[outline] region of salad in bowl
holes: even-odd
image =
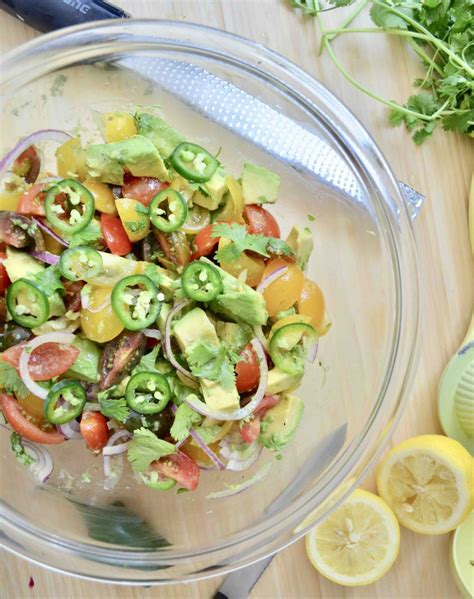
[[[237,178],[228,172],[217,155],[190,141],[158,115],[140,109],[134,114],[123,112],[102,113],[99,118],[102,143],[82,144],[81,139],[57,130],[41,130],[20,141],[0,162],[3,189],[0,193],[0,407],[18,459],[30,467],[41,460],[41,481],[45,482],[54,467],[45,446],[82,438],[84,443],[74,444],[74,451],[91,451],[102,456],[106,488],[113,488],[120,476],[113,467],[114,456],[126,455],[138,483],[163,491],[175,486],[192,491],[198,486],[201,473],[205,469],[246,471],[265,449],[279,454],[295,435],[305,407],[296,393],[307,364],[315,361],[319,339],[331,327],[321,289],[304,275],[314,245],[310,229],[294,226],[285,240],[270,209],[278,197],[280,176],[261,166],[245,161]],[[39,148],[43,144],[57,144],[55,169],[46,170]],[[235,492],[230,488],[213,495],[217,497]]]

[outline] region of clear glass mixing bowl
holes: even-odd
[[[152,584],[191,580],[221,573],[247,565],[295,541],[355,487],[380,454],[400,416],[417,360],[419,308],[416,254],[410,218],[393,175],[376,145],[350,111],[318,82],[289,61],[262,46],[228,33],[190,24],[161,21],[117,21],[60,31],[26,44],[4,58],[0,70],[2,151],[25,135],[43,127],[79,131],[86,139],[95,128],[93,111],[159,104],[166,119],[192,139],[211,149],[222,146],[221,161],[238,175],[243,158],[258,162],[281,174],[281,197],[273,210],[286,233],[293,223],[312,228],[316,244],[307,275],[323,288],[333,323],[330,333],[320,341],[318,360],[309,368],[299,392],[305,403],[305,414],[297,435],[265,479],[242,494],[223,499],[205,499],[209,492],[246,479],[241,473],[202,472],[202,483],[195,493],[157,492],[137,484],[127,470],[113,491],[103,489],[102,460],[89,454],[80,440],[50,447],[56,469],[46,485],[36,483],[27,469],[18,464],[9,448],[9,432],[0,430],[2,540],[7,549],[42,564],[68,573],[105,581]],[[324,140],[356,181],[358,200],[328,185],[297,161],[304,148],[282,151],[271,144],[281,136],[281,121],[274,118],[275,136],[263,139],[254,115],[235,123],[234,87],[209,106],[202,101],[213,75],[234,85],[300,126]],[[194,76],[176,83],[176,66],[186,74],[189,64]],[[251,475],[274,457],[267,452],[251,470]],[[297,147],[301,137],[292,129],[288,134]],[[276,508],[268,507],[286,489]],[[147,74],[137,66],[146,59]]]

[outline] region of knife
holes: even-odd
[[[209,117],[298,170],[314,176],[328,186],[334,188],[345,196],[347,200],[360,206],[371,214],[373,210],[369,198],[364,195],[363,188],[341,155],[315,132],[297,123],[261,101],[228,82],[197,66],[172,59],[132,57],[118,60],[115,64],[137,72],[151,82],[174,94],[197,111]],[[36,3],[29,0],[0,0],[0,6],[29,24],[43,31],[47,31],[69,25],[105,18],[127,18],[129,14],[102,0],[42,0]],[[406,184],[399,181],[400,189],[413,219],[417,216],[425,197]],[[398,213],[395,203],[390,200],[392,212]]]
[[[283,510],[305,487],[314,477],[327,467],[342,447],[346,439],[347,423],[345,423],[323,439],[312,452],[297,475],[290,484],[267,508],[266,513],[270,515]],[[251,565],[235,571],[226,577],[223,583],[212,599],[247,599],[251,591],[273,559],[274,554]]]

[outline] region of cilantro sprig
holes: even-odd
[[[13,432],[10,438],[10,443],[12,451],[14,452],[16,456],[18,461],[24,465],[28,466],[36,462],[37,460],[28,454],[25,449],[22,441],[22,437],[17,433]]]
[[[151,430],[141,428],[134,431],[133,439],[129,443],[127,451],[127,456],[132,465],[134,472],[145,472],[149,467],[152,462],[158,460],[164,456],[176,453],[175,445],[158,438]]]
[[[394,126],[404,124],[411,133],[415,143],[420,144],[434,133],[438,125],[448,131],[453,131],[474,137],[474,28],[472,0],[329,0],[329,6],[322,0],[289,0],[293,7],[302,9],[306,15],[315,16],[322,35],[320,51],[326,51],[337,68],[347,80],[360,90],[390,108],[389,123]],[[382,33],[406,39],[420,59],[425,71],[424,77],[414,81],[415,91],[404,104],[383,97],[366,87],[348,72],[337,56],[332,43],[338,35],[351,33]],[[354,11],[337,28],[325,29],[321,12],[346,5],[354,4]],[[370,17],[376,27],[350,27],[351,23],[367,5],[370,6]]]
[[[224,223],[218,223],[213,226],[212,233],[212,237],[224,237],[232,242],[218,250],[216,254],[217,260],[221,263],[232,262],[238,259],[244,251],[251,251],[268,258],[271,254],[276,255],[293,256],[293,251],[283,240],[272,237],[267,237],[261,234],[249,234],[245,225],[234,223],[230,224]]]
[[[14,395],[18,398],[23,399],[28,396],[29,392],[16,370],[13,366],[0,360],[0,388],[4,389],[9,394]]]
[[[231,351],[223,344],[216,346],[204,341],[198,341],[192,347],[188,349],[187,361],[194,376],[218,382],[226,390],[231,390],[234,388],[236,379],[234,366],[240,360],[240,356]]]

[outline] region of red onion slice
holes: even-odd
[[[250,342],[259,360],[260,366],[260,377],[259,384],[255,393],[250,402],[245,406],[233,412],[211,410],[206,404],[198,399],[190,396],[184,400],[191,408],[202,415],[218,420],[240,420],[249,416],[257,409],[264,397],[267,385],[268,375],[268,368],[266,360],[266,356],[262,345],[258,339],[255,338]]]
[[[30,376],[28,368],[28,361],[34,349],[46,343],[57,343],[67,345],[73,342],[75,338],[74,334],[62,332],[51,332],[39,336],[29,341],[24,347],[19,360],[19,373],[21,378],[28,389],[32,394],[44,400],[48,394],[48,390],[36,383]]]
[[[311,363],[314,363],[315,360],[317,355],[318,349],[318,339],[317,339],[313,342],[312,342],[307,351],[306,356],[306,360]]]
[[[162,338],[160,331],[153,329],[143,329],[143,333],[146,337],[154,339],[160,341]]]
[[[69,244],[62,238],[54,232],[51,228],[41,221],[41,219],[34,217],[32,217],[32,219],[38,226],[40,228],[59,243],[65,247],[69,247]]]
[[[172,350],[171,341],[171,326],[173,318],[183,309],[192,303],[192,300],[187,299],[177,303],[168,314],[165,325],[165,344],[164,348],[167,359],[173,366],[176,370],[192,380],[196,380],[193,374],[182,366],[175,358]]]
[[[15,160],[22,153],[31,146],[40,143],[40,142],[51,141],[62,144],[72,139],[72,136],[63,131],[52,129],[43,129],[35,132],[22,139],[6,154],[0,162],[0,177],[2,177],[9,167]]]
[[[227,464],[226,469],[232,471],[242,471],[246,470],[256,463],[260,456],[264,448],[258,444],[257,445],[252,455],[245,460],[235,459],[233,458],[229,460]]]
[[[197,444],[200,448],[209,458],[215,465],[219,470],[223,470],[226,466],[220,459],[209,447],[195,430],[192,428],[190,432],[191,437],[195,440]]]
[[[262,294],[265,292],[269,285],[270,285],[282,276],[288,271],[288,267],[284,266],[280,266],[274,271],[263,279],[256,288],[256,291]]]
[[[23,439],[22,441],[25,449],[29,456],[36,460],[34,463],[30,464],[28,468],[39,482],[44,483],[48,480],[53,470],[53,463],[50,455],[47,449],[37,445],[27,440]]]
[[[133,436],[130,432],[124,429],[121,429],[112,434],[102,451],[103,457],[103,468],[106,478],[104,481],[104,487],[108,490],[112,490],[116,485],[120,479],[123,472],[123,454],[127,449],[129,441],[128,440]],[[116,445],[114,444],[121,439],[127,439],[127,441]],[[112,465],[112,459],[115,466],[115,471]]]
[[[254,485],[259,482],[265,479],[269,472],[272,466],[273,462],[268,462],[264,464],[256,474],[241,484],[237,485],[229,485],[227,489],[211,493],[206,496],[206,499],[216,499],[228,497],[232,496],[237,495],[247,490]]]
[[[65,438],[69,440],[82,438],[82,436],[79,431],[79,423],[75,420],[62,425],[57,426],[58,429]]]
[[[60,258],[58,256],[47,251],[37,252],[32,250],[31,255],[37,259],[45,263],[50,265],[54,265],[58,263]]]
[[[223,457],[228,460],[226,468],[227,470],[236,471],[242,471],[247,469],[255,463],[262,453],[263,447],[256,441],[248,445],[244,443],[240,444],[242,448],[236,449],[231,449],[231,445],[225,437],[220,444],[220,452]]]

